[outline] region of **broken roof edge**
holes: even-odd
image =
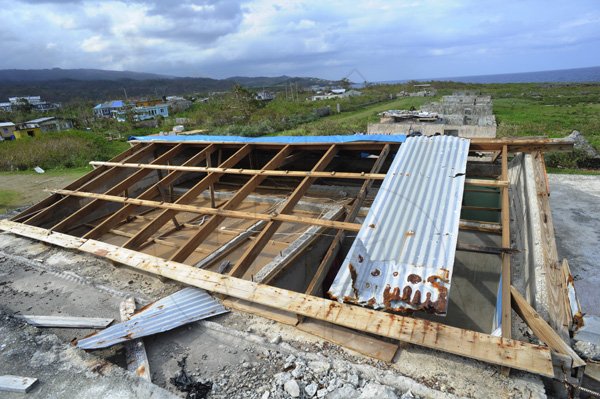
[[[335,135],[313,136],[273,136],[249,137],[222,135],[193,135],[159,136],[130,136],[128,140],[131,142],[187,142],[210,143],[257,143],[280,144],[333,144],[337,143],[370,142],[402,143],[406,140],[406,135],[377,135],[356,134],[352,135]]]

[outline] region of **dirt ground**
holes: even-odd
[[[43,190],[50,189],[63,188],[87,172],[83,170],[73,170],[75,171],[57,172],[51,172],[42,174],[26,173],[8,173],[4,172],[0,173],[0,191],[4,190],[11,191],[18,193],[19,197],[9,208],[18,207],[28,207],[40,201],[49,195]]]

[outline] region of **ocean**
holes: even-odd
[[[551,83],[555,82],[559,83],[578,82],[600,82],[600,66],[594,67],[532,72],[488,75],[437,78],[427,79],[415,79],[415,81],[451,81],[467,83]],[[398,80],[394,81],[376,82],[385,84],[404,83],[409,80]]]

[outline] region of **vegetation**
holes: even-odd
[[[0,189],[0,214],[5,213],[7,209],[13,208],[19,204],[21,198],[20,194],[16,191],[12,190]]]
[[[44,169],[82,167],[87,166],[90,160],[106,160],[127,148],[129,144],[119,141],[108,141],[101,136],[86,132],[71,131],[73,132],[48,133],[36,138],[29,138],[13,141],[4,142],[0,144],[0,170],[7,171],[27,170],[39,166]]]

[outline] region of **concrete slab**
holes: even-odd
[[[600,295],[598,295],[598,288],[600,284],[600,176],[550,174],[549,179],[551,193],[550,197],[559,257],[568,259],[571,271],[574,276],[577,293],[584,313],[600,316]]]

